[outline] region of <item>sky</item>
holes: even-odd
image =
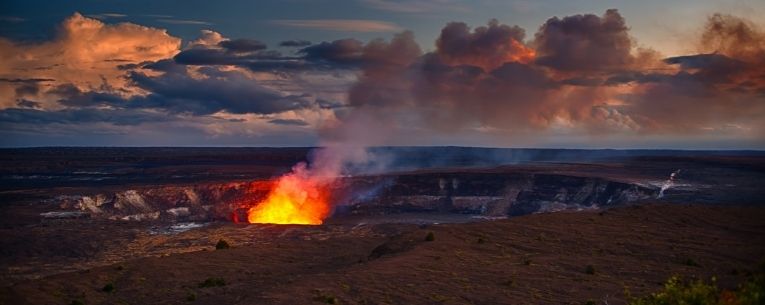
[[[633,1],[561,0],[525,1],[394,0],[174,1],[31,1],[0,2],[0,135],[1,147],[42,146],[312,146],[336,143],[371,146],[392,145],[446,145],[508,147],[736,149],[765,149],[765,23],[765,2],[722,0]]]

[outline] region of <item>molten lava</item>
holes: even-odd
[[[314,178],[307,174],[304,166],[298,166],[290,173],[279,178],[273,189],[269,193],[266,199],[248,210],[248,223],[299,224],[320,225],[329,214],[331,210],[329,201],[330,193],[326,184],[323,180]]]

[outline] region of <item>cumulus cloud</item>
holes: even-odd
[[[732,16],[710,15],[696,43],[697,53],[663,58],[658,52],[640,47],[630,33],[628,23],[617,10],[607,10],[602,15],[588,14],[549,18],[529,38],[523,28],[493,20],[477,28],[458,21],[445,24],[430,51],[424,53],[409,30],[386,39],[359,40],[351,38],[316,43],[294,40],[281,42],[279,52],[252,38],[230,38],[211,30],[203,30],[200,37],[185,44],[161,30],[128,23],[109,24],[77,14],[65,20],[53,40],[29,45],[0,38],[0,56],[10,59],[0,64],[0,124],[7,130],[32,130],[34,125],[59,126],[113,126],[119,133],[167,121],[163,128],[190,126],[216,136],[290,131],[302,139],[316,128],[326,142],[348,142],[360,145],[429,144],[452,135],[484,137],[491,135],[493,141],[600,136],[640,138],[717,134],[757,140],[763,137],[765,109],[765,33],[752,22]],[[318,28],[364,27],[370,24],[302,20],[298,22],[277,21],[283,25]],[[398,26],[377,24],[363,31],[398,31]]]
[[[537,52],[536,63],[545,66],[564,71],[582,71],[615,70],[627,67],[635,60],[632,55],[633,43],[629,35],[625,20],[616,9],[610,9],[602,16],[591,14],[569,16],[562,18],[554,17],[545,22],[535,36],[534,44]]]
[[[488,25],[471,30],[465,23],[449,23],[444,27],[433,51],[419,56],[403,56],[393,51],[383,56],[394,60],[404,58],[394,64],[361,66],[363,75],[349,92],[349,102],[355,109],[340,112],[340,120],[353,124],[354,116],[369,117],[368,113],[376,113],[376,119],[405,128],[431,130],[436,133],[453,133],[462,130],[501,130],[507,135],[543,136],[558,132],[644,136],[674,134],[704,134],[712,126],[760,126],[753,129],[739,128],[735,132],[761,130],[762,125],[756,121],[764,115],[762,80],[763,70],[762,35],[752,24],[733,17],[711,16],[700,40],[702,46],[715,45],[713,52],[661,59],[657,52],[637,47],[624,18],[615,10],[608,10],[601,16],[591,14],[551,18],[541,26],[531,42],[525,44],[523,29],[490,21]],[[366,51],[357,43],[338,43],[334,45],[327,44],[324,49],[340,55],[341,60],[366,58]],[[344,124],[334,132],[342,134]],[[752,133],[739,135],[751,138]]]
[[[106,24],[99,20],[85,17],[77,12],[60,25],[56,34],[52,40],[39,43],[20,43],[0,38],[0,57],[4,58],[0,63],[0,78],[11,79],[50,79],[54,81],[39,84],[43,86],[53,86],[65,83],[73,84],[81,89],[96,88],[105,84],[117,88],[126,88],[127,84],[121,76],[125,73],[116,67],[127,62],[137,63],[157,60],[170,57],[179,51],[180,39],[169,35],[165,30],[147,27],[129,23]],[[5,107],[11,106],[16,97],[13,83],[3,82],[0,86],[0,106]]]
[[[4,96],[0,108],[0,125],[6,133],[34,133],[35,128],[52,136],[64,132],[81,132],[86,135],[93,126],[119,134],[161,127],[167,130],[198,132],[205,134],[238,134],[244,137],[265,132],[280,133],[278,129],[269,126],[300,125],[301,120],[294,118],[296,113],[313,107],[320,108],[310,96],[302,93],[288,93],[264,84],[251,73],[235,68],[240,64],[271,58],[286,59],[280,54],[268,50],[266,45],[254,39],[228,39],[216,32],[205,30],[199,39],[190,42],[181,50],[181,40],[167,34],[164,30],[145,27],[129,23],[108,24],[99,20],[75,14],[63,21],[58,33],[52,40],[31,44],[0,39],[0,53],[10,60],[0,62],[0,88]],[[186,58],[189,65],[177,63],[173,58],[181,54],[179,62]],[[291,118],[281,121],[282,114],[287,112]],[[239,127],[223,127],[238,123]],[[251,126],[258,126],[260,131],[253,130]],[[178,128],[193,125],[192,129]]]
[[[236,39],[232,40],[226,40],[219,42],[219,45],[226,50],[230,52],[237,53],[249,53],[258,51],[263,50],[267,48],[266,44],[256,40],[250,39]]]
[[[533,50],[524,45],[525,31],[521,27],[501,24],[496,20],[491,20],[487,26],[477,27],[471,32],[467,24],[459,22],[453,22],[446,25],[442,30],[436,42],[438,50],[437,54],[441,57],[444,62],[453,65],[470,65],[480,67],[489,70],[496,68],[507,62],[527,62],[533,59],[535,55]]]

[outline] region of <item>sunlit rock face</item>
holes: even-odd
[[[189,220],[206,220],[233,219],[232,215],[237,209],[246,207],[249,201],[259,198],[263,198],[269,189],[270,182],[246,182],[201,184],[186,186],[172,186],[146,187],[138,189],[132,189],[110,193],[101,193],[86,195],[74,195],[60,196],[53,199],[64,210],[77,210],[88,213],[91,217],[118,220],[158,220],[162,221]]]

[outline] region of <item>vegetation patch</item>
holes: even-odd
[[[201,288],[218,287],[225,286],[226,284],[225,280],[221,278],[207,278],[206,280],[198,284],[198,287]]]
[[[327,304],[339,304],[339,299],[336,297],[332,295],[326,293],[318,289],[314,290],[315,295],[312,300],[319,302]]]
[[[219,239],[219,240],[216,244],[215,249],[216,247],[216,250],[228,249],[230,248],[230,244],[225,240],[223,239]]]
[[[754,305],[765,304],[765,263],[757,273],[753,274],[742,284],[735,290],[718,289],[714,278],[709,282],[705,282],[700,280],[692,281],[685,281],[676,276],[669,279],[664,285],[663,289],[650,295],[638,298],[630,298],[629,305],[667,305],[672,304],[707,305]]]
[[[585,269],[585,273],[587,274],[594,275],[596,272],[595,267],[591,265],[587,265]]]
[[[197,299],[197,295],[196,294],[192,292],[193,293],[189,293],[186,298],[186,301],[192,302],[196,300]]]

